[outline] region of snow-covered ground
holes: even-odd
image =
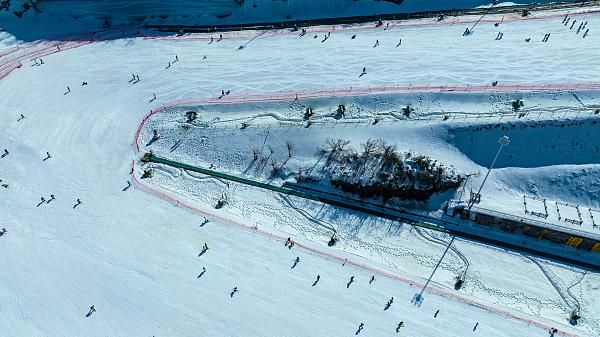
[[[0,149],[10,153],[0,160],[0,180],[9,187],[0,189],[0,225],[9,231],[0,238],[0,336],[253,336],[346,336],[356,334],[360,322],[365,324],[360,336],[394,335],[398,322],[404,321],[400,336],[548,336],[548,327],[557,327],[562,335],[595,336],[600,330],[599,274],[478,243],[456,239],[431,280],[420,305],[411,302],[434,270],[451,238],[402,224],[158,165],[154,178],[142,179],[134,135],[143,117],[153,108],[181,99],[205,99],[213,104],[194,104],[153,115],[141,133],[142,150],[150,149],[191,163],[243,174],[254,146],[271,144],[279,156],[289,139],[298,151],[289,170],[313,163],[317,149],[328,138],[343,137],[357,146],[371,137],[381,137],[403,149],[426,154],[471,176],[466,187],[476,188],[497,147],[496,139],[502,130],[486,130],[483,125],[517,125],[504,131],[514,138],[482,193],[482,206],[522,215],[524,194],[597,208],[598,167],[596,114],[598,91],[588,89],[600,72],[595,26],[600,20],[599,14],[583,14],[576,18],[593,29],[586,38],[561,24],[562,14],[544,20],[506,20],[496,28],[491,21],[480,25],[472,36],[462,37],[465,24],[392,25],[391,29],[358,26],[313,28],[302,38],[290,33],[225,33],[223,41],[210,43],[208,35],[150,38],[128,38],[82,44],[61,43],[72,48],[43,57],[44,65],[35,66],[29,52],[56,45],[54,41],[22,42],[7,31],[0,36],[0,65],[21,61],[22,66],[0,80]],[[482,86],[494,81],[503,86],[522,84],[538,86],[542,92],[394,93],[292,100],[315,89],[427,85]],[[291,95],[279,103],[259,102],[215,105],[222,89],[232,91],[222,102],[251,96],[244,94]],[[187,131],[180,128],[186,108],[198,109],[203,125]],[[302,114],[306,105],[314,106],[318,123],[306,129]],[[350,108],[347,121],[330,116],[342,102]],[[513,99],[524,99],[523,118],[510,110]],[[577,326],[567,324],[569,313],[579,307],[582,318]],[[229,197],[227,207],[217,211],[213,207],[223,192]],[[547,84],[569,84],[567,93],[543,89]],[[162,139],[146,147],[154,126],[161,130]],[[466,273],[463,289],[454,291],[454,277]],[[416,114],[406,120],[400,109],[410,103]],[[340,242],[331,249],[325,244],[335,229]],[[294,249],[283,246],[286,236],[298,242]],[[517,149],[524,147],[531,152],[521,158]],[[395,301],[387,311],[384,305],[393,295]],[[540,42],[545,33],[552,33],[548,43]],[[499,30],[505,34],[501,41],[494,40]],[[98,311],[85,317],[91,304]],[[248,121],[251,127],[241,130],[240,123]],[[133,73],[139,75],[140,82],[130,81]],[[205,242],[210,250],[199,255]],[[201,227],[205,215],[211,221]],[[375,116],[383,121],[372,126]],[[363,66],[368,74],[359,78]],[[129,173],[135,160],[134,177]]]

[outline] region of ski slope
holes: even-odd
[[[0,189],[0,226],[9,230],[0,240],[0,336],[353,336],[364,322],[360,336],[402,335],[407,336],[548,336],[549,327],[556,327],[563,336],[595,336],[599,330],[598,274],[465,240],[456,240],[425,290],[421,306],[411,302],[422,289],[442,255],[449,237],[308,201],[299,200],[159,166],[153,179],[143,179],[134,134],[149,110],[180,99],[216,100],[222,90],[231,90],[233,97],[265,96],[334,88],[429,85],[470,86],[499,81],[501,85],[574,84],[584,88],[575,101],[572,94],[502,93],[490,104],[487,92],[451,95],[413,93],[397,96],[359,100],[356,120],[368,122],[359,129],[333,127],[331,133],[360,143],[377,134],[410,149],[427,153],[466,171],[479,173],[485,165],[458,145],[444,126],[431,127],[425,120],[400,127],[400,122],[371,128],[365,125],[388,106],[423,102],[417,111],[418,118],[440,117],[446,105],[471,115],[495,113],[493,120],[500,119],[514,97],[523,96],[528,108],[560,105],[574,119],[580,106],[597,106],[597,91],[585,91],[600,71],[594,30],[585,39],[560,23],[563,12],[542,20],[506,20],[497,28],[490,22],[480,25],[471,37],[460,36],[466,25],[425,21],[392,24],[390,29],[361,26],[311,28],[304,38],[284,31],[223,34],[223,41],[210,43],[210,35],[164,36],[144,31],[137,37],[97,41],[61,41],[73,48],[53,51],[58,41],[22,41],[5,31],[0,38],[0,61],[7,66],[21,63],[0,80],[0,149],[10,153],[0,160],[0,179],[10,187]],[[268,113],[293,119],[300,113],[284,104],[242,103],[237,105],[215,105],[202,116],[209,122],[225,121],[222,128],[208,129],[211,151],[198,151],[197,134],[175,154],[234,171],[244,167],[244,149],[266,133],[272,118],[255,119],[254,138],[235,132],[241,119]],[[582,161],[521,166],[509,160],[491,179],[490,187],[508,209],[514,210],[512,198],[529,186],[521,182],[537,176],[545,168],[568,178],[584,164],[593,168],[585,183],[597,180],[597,156]],[[320,141],[330,136],[325,129],[303,129],[292,135],[281,132],[273,141],[284,145],[285,136],[296,140],[307,164]],[[597,208],[597,201],[567,180],[548,197],[572,198]],[[177,124],[166,114],[157,114],[158,122],[168,124],[155,150],[167,152],[177,138]],[[583,317],[577,326],[568,325],[568,314],[579,305]],[[466,283],[460,291],[453,290],[454,277],[468,268]],[[584,13],[576,17],[595,29],[599,14]],[[216,211],[213,205],[224,190],[230,199],[226,208]],[[341,242],[331,249],[325,245],[334,227]],[[539,190],[547,191],[556,181],[550,172]],[[52,49],[41,66],[33,63],[46,48]],[[331,99],[319,98],[312,103],[331,107]],[[145,146],[153,128],[145,128],[141,137]],[[291,250],[283,245],[288,236],[298,243]],[[478,148],[482,153],[496,147],[496,143]],[[552,33],[548,43],[539,42],[545,33]],[[387,311],[383,307],[392,296],[395,301]],[[499,30],[505,34],[501,41],[493,40]],[[98,311],[85,317],[91,304]],[[139,75],[140,82],[130,81],[133,73]],[[210,250],[200,255],[204,242]],[[462,125],[477,125],[466,118]],[[359,78],[363,66],[368,74]],[[395,331],[400,320],[405,326]]]

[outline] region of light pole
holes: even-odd
[[[508,145],[510,142],[510,140],[508,136],[505,135],[500,138],[498,142],[500,146],[496,155],[488,170],[480,187],[476,195],[475,195],[478,199],[481,191],[494,165],[503,147]],[[469,204],[469,208],[470,210],[475,201],[475,198],[471,197],[471,199]]]

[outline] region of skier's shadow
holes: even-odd
[[[150,146],[151,145],[157,140],[156,137],[153,137],[146,145],[146,146]]]
[[[349,286],[354,282],[352,280],[347,283],[347,288],[351,287]]]
[[[197,276],[198,280],[200,278],[205,274],[206,270],[204,270]]]
[[[198,254],[198,258],[199,257],[203,256],[206,252],[208,250],[204,250],[204,249]]]
[[[298,262],[297,260],[295,261],[294,262],[291,268],[292,269],[293,269],[297,266]]]
[[[86,315],[85,318],[86,316],[86,318],[91,316],[93,312],[91,309]]]
[[[312,285],[313,287],[317,285],[318,281],[319,280],[315,280],[313,284]]]

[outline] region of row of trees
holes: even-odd
[[[459,186],[463,179],[453,168],[449,168],[437,163],[437,161],[423,155],[417,155],[410,152],[399,152],[396,146],[388,143],[381,139],[370,139],[360,146],[361,153],[349,147],[350,142],[342,139],[330,139],[320,153],[325,159],[323,167],[330,181],[333,185],[346,191],[358,194],[362,197],[380,197],[386,200],[396,197],[402,199],[426,200],[435,193],[442,192]]]

